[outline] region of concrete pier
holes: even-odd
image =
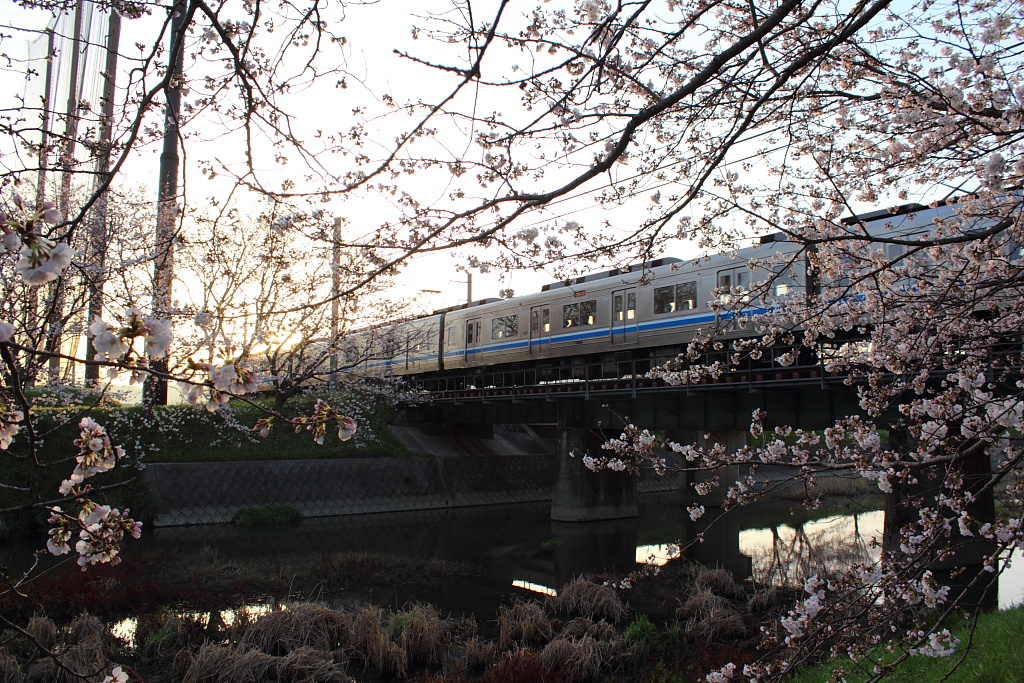
[[[599,453],[603,438],[598,431],[567,427],[560,429],[560,440],[558,458],[558,477],[555,484],[550,519],[561,522],[577,522],[620,519],[638,516],[636,478],[632,473],[609,471],[592,472],[583,464],[583,456],[588,453]]]

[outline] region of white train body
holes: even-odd
[[[429,375],[525,364],[562,364],[570,358],[645,355],[660,358],[680,352],[698,330],[717,326],[727,338],[753,335],[744,318],[763,311],[773,298],[804,295],[807,285],[806,259],[798,257],[801,245],[785,241],[782,233],[762,238],[760,244],[725,255],[710,256],[697,263],[666,258],[625,269],[604,272],[546,286],[543,291],[507,300],[492,299],[477,301],[383,328],[391,343],[389,352],[374,354],[363,366],[394,375]],[[881,211],[856,217],[855,222],[877,235],[919,236],[935,228],[935,219],[953,216],[956,209],[946,205],[936,208],[906,207],[900,212]],[[744,294],[725,294],[720,297],[743,297],[723,302],[722,313],[717,313],[708,305],[721,290],[746,291],[771,275],[775,276],[767,296],[759,300]],[[747,267],[751,259],[777,265],[774,273]],[[898,244],[886,247],[889,257],[900,254]]]

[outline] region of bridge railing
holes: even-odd
[[[573,396],[585,398],[603,395],[631,396],[658,391],[699,391],[745,387],[752,391],[764,386],[804,385],[815,382],[823,386],[845,382],[850,375],[849,370],[832,370],[834,360],[856,356],[868,342],[862,336],[832,341],[818,356],[798,345],[780,345],[764,350],[758,358],[747,356],[738,364],[730,364],[730,352],[726,350],[708,352],[701,360],[702,365],[712,365],[719,360],[726,369],[714,376],[706,376],[676,385],[649,376],[651,369],[675,362],[675,355],[595,360],[591,358],[564,359],[561,364],[541,364],[468,369],[460,373],[419,377],[413,381],[414,387],[431,393],[432,401],[548,399]],[[1016,377],[1020,377],[1021,338],[1000,339],[987,350],[988,360],[993,373],[1007,370]]]
[[[435,401],[484,400],[495,399],[508,400],[600,395],[634,395],[652,391],[709,389],[726,385],[776,384],[825,380],[827,376],[820,359],[802,358],[795,364],[784,367],[778,364],[778,358],[794,348],[781,347],[771,350],[759,359],[751,359],[718,375],[680,385],[672,385],[648,375],[651,369],[672,361],[674,357],[653,357],[616,360],[573,359],[562,365],[538,365],[472,369],[460,373],[417,378],[413,383],[418,389],[429,392]],[[726,353],[708,354],[706,361],[727,360]]]

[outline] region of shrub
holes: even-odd
[[[502,607],[499,612],[499,649],[508,650],[517,645],[528,646],[536,645],[548,641],[552,636],[552,625],[546,613],[537,603],[518,601],[511,608]]]
[[[625,630],[623,636],[624,645],[628,648],[639,647],[648,648],[650,641],[656,636],[656,629],[645,614],[639,614],[633,618]]]
[[[350,642],[352,625],[348,614],[332,610],[318,605],[306,603],[265,615],[248,628],[241,639],[243,643],[251,645],[268,654],[284,655],[303,647],[311,647],[323,651],[330,652]]]
[[[579,616],[594,620],[603,618],[613,623],[618,623],[627,615],[628,610],[614,589],[579,577],[560,589],[557,596],[549,597],[547,604],[552,610],[559,614]]]
[[[540,656],[544,673],[548,679],[568,683],[576,683],[595,679],[599,676],[602,665],[602,653],[600,644],[588,635],[581,638],[558,638],[547,644]]]
[[[238,526],[270,526],[296,523],[302,519],[301,511],[289,505],[268,505],[254,508],[244,508],[238,511],[233,518],[233,523]]]

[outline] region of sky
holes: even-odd
[[[338,121],[364,100],[368,102],[388,93],[398,101],[417,100],[432,101],[452,87],[458,77],[397,57],[395,50],[404,50],[436,63],[454,63],[465,54],[465,47],[437,46],[424,36],[413,40],[413,26],[425,26],[424,15],[432,7],[451,8],[450,0],[385,0],[345,6],[343,20],[327,15],[331,30],[349,39],[343,51],[348,87],[345,91],[321,89],[299,90],[289,101],[289,111],[298,112],[295,123],[307,132],[323,128],[346,128]],[[423,309],[430,310],[460,303],[466,299],[466,274],[458,269],[472,253],[464,251],[415,259],[398,278],[397,296],[419,297]],[[520,295],[540,290],[541,286],[556,279],[552,271],[473,272],[473,298],[496,297],[500,290],[511,289]],[[550,210],[517,224],[517,229],[556,219],[598,224],[607,221],[614,226],[623,210],[601,209],[587,192],[554,203]],[[344,216],[346,236],[354,238],[367,233],[391,208],[385,200],[367,198],[342,205],[329,205],[328,211]],[[228,158],[231,148],[212,136],[201,145],[191,144],[188,165],[190,199],[225,193],[228,186],[198,178],[193,164],[199,156]],[[142,150],[131,162],[125,177],[155,187],[160,153],[158,144]],[[132,41],[151,43],[163,17],[156,14],[145,19],[124,21],[121,53],[132,54]],[[46,11],[26,10],[11,3],[0,3],[0,24],[44,28],[51,15]],[[449,188],[413,177],[402,180],[404,186],[424,205],[442,201]],[[24,80],[17,67],[0,72],[0,84],[7,93],[20,90],[19,77]],[[505,101],[479,101],[479,111],[504,110],[519,106],[515,92]],[[393,121],[382,118],[378,136],[388,142],[398,129]],[[484,73],[509,67],[496,58],[484,61]],[[679,245],[681,250],[664,254],[684,257],[696,255],[685,245]],[[487,9],[487,0],[472,3],[479,13]],[[531,4],[512,5],[514,12],[525,12]],[[371,156],[386,149],[370,142]],[[465,138],[454,137],[457,145],[465,143]]]

